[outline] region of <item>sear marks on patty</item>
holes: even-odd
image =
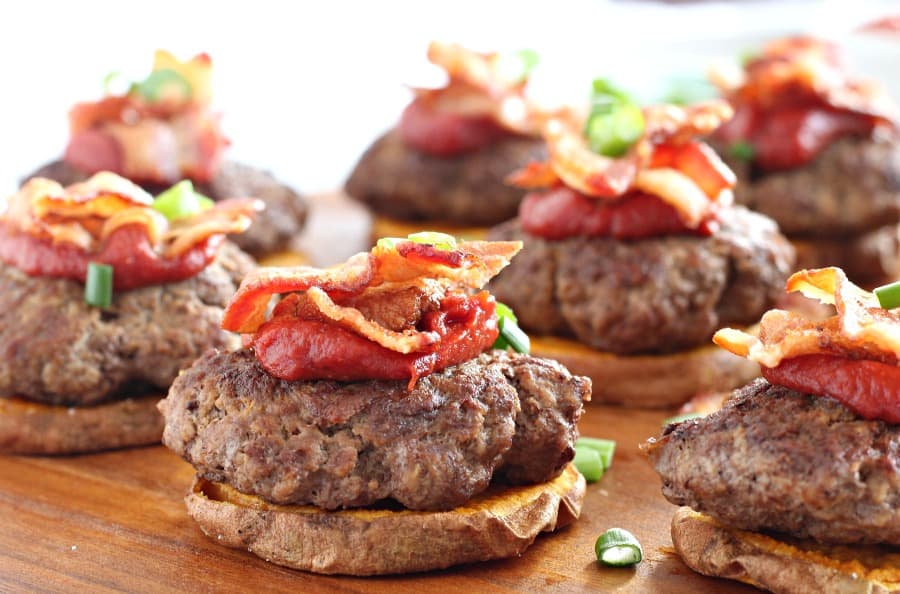
[[[378,139],[361,157],[346,183],[345,190],[349,195],[366,204],[377,214],[405,220],[434,220],[463,225],[493,225],[516,216],[524,191],[504,184],[503,179],[512,172],[530,162],[547,158],[543,140],[519,136],[509,136],[474,152],[451,158],[433,156],[413,149],[404,144],[395,130],[391,130]]]
[[[238,338],[220,329],[223,309],[236,290],[243,275],[253,267],[252,259],[227,241],[220,250],[217,259],[197,276],[180,282],[117,292],[110,307],[102,309],[87,305],[84,300],[84,284],[70,280],[28,276],[16,268],[0,263],[0,396],[18,395],[31,400],[53,404],[86,405],[108,400],[131,384],[146,384],[157,389],[166,389],[178,373],[209,348],[232,348],[238,346]]]
[[[726,147],[719,147],[719,152],[736,173],[739,181],[735,189],[736,202],[774,219],[787,236],[826,237],[853,235],[900,222],[900,143],[889,139],[875,139],[848,137],[834,142],[813,162],[803,167],[787,171],[760,173],[754,172],[748,162],[734,159]]]
[[[512,263],[490,282],[489,289],[498,300],[513,308],[521,326],[536,333],[571,336],[591,347],[620,354],[675,351],[707,343],[718,328],[730,324],[752,324],[781,297],[786,279],[793,268],[794,250],[770,219],[739,207],[722,210],[722,228],[711,237],[669,236],[632,241],[579,237],[550,241],[524,233],[516,219],[491,230],[489,240],[523,239],[526,247]]]
[[[228,198],[257,198],[265,203],[265,210],[257,214],[253,223],[245,232],[229,237],[242,249],[255,256],[287,248],[292,239],[302,230],[307,216],[308,206],[305,199],[291,188],[281,183],[269,173],[246,165],[230,161],[222,161],[215,177],[208,183],[194,184],[198,191],[216,201]],[[74,168],[61,159],[47,164],[28,176],[22,181],[39,176],[55,180],[65,186],[88,179],[90,175]],[[167,187],[154,184],[142,184],[143,188],[155,196]]]
[[[662,478],[664,496],[675,505],[687,505],[735,527],[755,531],[772,531],[828,543],[900,545],[900,426],[861,419],[833,399],[802,394],[759,379],[735,392],[722,410],[708,417],[667,426],[661,437],[646,446],[651,463]]]
[[[366,506],[390,498],[410,509],[433,510],[454,508],[486,488],[497,469],[513,482],[544,480],[558,474],[574,454],[573,445],[583,400],[590,398],[590,379],[574,377],[556,362],[497,351],[419,379],[410,392],[405,381],[370,380],[362,382],[306,381],[286,382],[266,374],[248,349],[227,353],[208,353],[177,378],[160,409],[167,419],[163,442],[195,467],[201,476],[281,504],[311,504],[328,509]]]

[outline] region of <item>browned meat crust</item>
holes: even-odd
[[[590,396],[590,380],[572,376],[556,362],[496,351],[420,379],[413,390],[407,392],[406,381],[371,381],[347,383],[328,381],[283,381],[266,374],[248,349],[230,353],[209,353],[179,376],[160,408],[167,419],[163,442],[197,468],[198,474],[211,481],[227,482],[240,491],[283,504],[309,503],[328,509],[365,506],[390,498],[411,509],[451,509],[484,490],[497,470],[510,481],[544,481],[557,475],[574,454],[573,445],[583,400]]]
[[[708,514],[730,526],[753,531],[773,531],[825,543],[900,544],[900,426],[861,419],[833,399],[802,394],[759,379],[735,392],[722,410],[708,417],[667,426],[659,440],[652,440],[647,448],[652,465],[662,478],[664,496],[675,505],[686,505]]]
[[[832,238],[857,234],[900,222],[900,143],[892,139],[873,139],[848,137],[835,142],[814,161],[806,166],[788,171],[765,173],[754,172],[749,162],[733,159],[727,147],[720,147],[720,152],[739,177],[734,196],[737,202],[774,219],[785,234],[791,236]]]
[[[223,309],[236,290],[242,277],[253,265],[249,257],[232,245],[226,243],[213,263],[196,276],[182,282],[152,286],[117,293],[110,308],[102,310],[85,304],[83,284],[67,280],[27,276],[16,268],[0,263],[0,395],[21,397],[50,404],[88,405],[114,398],[121,390],[133,395],[146,391],[147,386],[165,390],[180,371],[210,347],[226,348],[237,346],[237,338],[219,329]]]
[[[542,140],[517,136],[507,137],[477,151],[454,158],[444,158],[428,155],[410,148],[402,142],[396,131],[391,130],[380,138],[363,154],[346,183],[345,190],[351,196],[367,205],[377,214],[404,220],[434,220],[461,225],[485,226],[499,223],[516,216],[524,191],[504,184],[504,177],[531,161],[546,159],[546,151]]]
[[[594,348],[619,354],[672,352],[708,343],[714,331],[727,324],[752,324],[782,296],[784,284],[793,267],[794,251],[770,219],[739,207],[722,211],[722,229],[712,237],[670,236],[626,242],[613,239],[577,237],[553,242],[524,233],[516,220],[492,229],[489,239],[523,239],[526,248],[488,286],[494,296],[514,309],[523,328],[540,334],[570,336]]]

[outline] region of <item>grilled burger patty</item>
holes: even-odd
[[[181,282],[146,287],[117,293],[110,308],[101,309],[87,305],[84,300],[84,285],[70,280],[28,276],[16,268],[0,263],[0,396],[20,396],[43,403],[68,405],[87,405],[110,399],[130,383],[147,384],[158,389],[166,389],[180,370],[210,347],[228,348],[238,346],[237,338],[219,329],[223,309],[238,287],[240,280],[253,266],[252,260],[233,245],[225,242],[215,261],[195,277]]]
[[[711,237],[669,236],[632,241],[579,237],[550,241],[524,233],[516,219],[491,230],[489,240],[523,239],[527,248],[488,285],[495,298],[513,308],[522,326],[537,333],[572,337],[597,349],[622,354],[676,351],[707,343],[714,332],[726,324],[753,324],[782,296],[784,284],[793,266],[794,251],[770,219],[739,207],[722,210],[722,229]]]
[[[366,204],[377,214],[405,220],[434,220],[463,225],[493,225],[516,216],[519,204],[524,194],[523,190],[506,185],[502,181],[508,174],[532,161],[545,159],[546,151],[543,140],[518,136],[506,137],[474,152],[450,158],[432,156],[408,147],[400,138],[396,130],[391,130],[378,139],[362,156],[346,183],[345,190],[349,195]]]
[[[737,202],[774,219],[784,233],[791,236],[827,237],[854,235],[886,226],[895,226],[900,220],[900,142],[848,137],[834,142],[812,162],[802,167],[786,171],[756,173],[748,162],[734,159],[726,146],[716,147],[740,180],[734,191]]]
[[[661,438],[647,447],[651,463],[662,478],[664,496],[675,505],[686,505],[713,516],[729,526],[756,531],[773,531],[829,543],[900,545],[900,426],[863,420],[833,399],[802,394],[758,379],[734,393],[722,410],[708,417],[667,426]]]
[[[214,200],[253,197],[265,202],[265,210],[257,214],[252,225],[245,232],[230,237],[237,245],[247,252],[256,256],[284,248],[302,229],[307,216],[308,207],[305,199],[292,189],[276,180],[270,173],[243,164],[223,160],[215,177],[208,183],[194,185],[197,190]],[[47,164],[24,179],[38,176],[55,180],[65,186],[85,180],[91,176],[59,160]],[[143,188],[154,195],[162,192],[167,187],[146,183]]]
[[[163,442],[195,467],[199,475],[280,504],[312,504],[327,509],[365,506],[390,498],[410,509],[433,510],[454,508],[486,488],[495,473],[513,482],[542,482],[557,475],[574,454],[573,444],[583,399],[590,394],[590,379],[572,376],[556,362],[497,351],[419,379],[410,392],[405,381],[376,380],[347,383],[331,381],[283,381],[267,374],[247,349],[229,353],[208,353],[177,378],[160,408],[167,420]]]

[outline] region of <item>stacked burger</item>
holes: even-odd
[[[136,185],[112,173],[98,173],[86,181],[64,188],[52,180],[34,178],[0,206],[0,327],[0,452],[55,454],[85,452],[159,442],[163,425],[154,405],[178,373],[209,348],[233,348],[238,340],[219,328],[224,307],[243,276],[253,267],[253,260],[224,238],[247,228],[260,205],[249,198],[204,205],[193,196],[166,209]]]
[[[167,51],[156,51],[152,72],[146,79],[131,84],[124,94],[109,94],[99,101],[76,104],[70,112],[70,138],[63,158],[45,165],[26,178],[39,177],[52,179],[66,185],[82,181],[100,171],[114,172],[140,185],[154,195],[182,180],[216,201],[232,198],[255,197],[267,205],[247,232],[232,238],[242,249],[257,257],[289,249],[291,241],[302,228],[306,218],[307,206],[302,197],[268,173],[246,165],[222,159],[229,143],[220,127],[220,115],[212,109],[212,61],[206,53],[182,62]]]
[[[483,237],[487,227],[514,217],[524,192],[502,182],[509,172],[545,155],[532,107],[524,94],[529,74],[538,59],[532,52],[479,54],[456,44],[432,42],[428,49],[428,59],[446,71],[449,79],[444,87],[433,89],[416,89],[414,99],[405,109],[397,126],[382,136],[363,154],[346,183],[346,193],[369,207],[375,214],[372,237],[405,236],[423,227],[470,237]]]
[[[716,80],[737,113],[715,133],[715,143],[737,174],[736,201],[773,218],[798,249],[798,268],[808,268],[832,265],[842,267],[853,281],[872,286],[900,276],[900,242],[897,237],[900,220],[900,146],[897,135],[900,111],[881,86],[873,81],[855,79],[849,75],[834,44],[806,37],[780,39],[769,44],[748,61],[737,77],[719,76]]]
[[[668,105],[640,108],[617,88],[599,79],[595,84],[594,108],[586,121],[572,112],[548,118],[543,128],[550,160],[531,164],[510,177],[510,182],[532,189],[521,205],[518,218],[491,229],[490,239],[523,240],[524,253],[491,283],[492,292],[516,311],[522,327],[531,333],[535,352],[560,360],[574,371],[594,378],[594,400],[640,406],[674,406],[700,392],[731,389],[759,373],[757,367],[709,346],[710,336],[724,324],[752,325],[776,300],[793,264],[793,250],[771,219],[732,204],[733,173],[699,137],[711,132],[732,114],[725,102],[712,102],[684,108]]]
[[[763,377],[734,392],[722,410],[707,417],[668,425],[661,436],[646,445],[650,460],[662,479],[664,496],[681,507],[672,522],[672,537],[678,551],[690,567],[705,574],[736,579],[777,592],[892,591],[898,581],[895,548],[900,542],[900,500],[900,427],[900,301],[886,302],[852,284],[839,268],[799,271],[788,280],[787,288],[834,306],[838,314],[825,320],[809,320],[797,313],[774,310],[763,315],[758,338],[730,328],[716,332],[715,341],[730,351],[760,363]]]
[[[207,353],[179,376],[160,408],[166,419],[164,443],[197,468],[197,479],[187,499],[189,511],[208,535],[229,546],[245,548],[273,562],[316,572],[364,575],[415,571],[520,554],[540,531],[563,525],[579,515],[585,480],[571,465],[577,421],[590,394],[590,379],[574,376],[555,362],[505,350],[491,350],[500,333],[495,301],[486,291],[473,292],[505,266],[522,245],[517,242],[461,242],[443,235],[425,234],[406,239],[386,239],[335,268],[260,269],[247,277],[226,310],[223,328],[244,334],[244,349]]]

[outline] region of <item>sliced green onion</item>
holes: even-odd
[[[745,50],[739,55],[739,59],[741,66],[746,67],[750,63],[759,57],[759,52],[755,50]]]
[[[575,442],[575,448],[588,448],[597,452],[603,464],[604,471],[609,469],[611,466],[616,444],[613,440],[581,436]]]
[[[505,342],[503,347],[493,347],[496,348],[504,348],[508,346],[519,353],[528,354],[530,351],[530,340],[526,333],[522,330],[513,319],[501,317],[497,319],[499,332],[498,340],[503,339]]]
[[[503,303],[499,301],[495,303],[495,308],[498,319],[503,318],[508,318],[517,324],[517,318],[514,313],[512,309]]]
[[[617,88],[605,79],[594,79],[593,84],[592,106],[591,112],[585,124],[584,132],[591,150],[605,156],[620,157],[640,138],[644,131],[645,123],[642,111],[625,92]]]
[[[500,302],[496,302],[496,311],[499,336],[491,348],[504,350],[509,347],[520,353],[528,354],[530,351],[530,340],[527,335],[517,324],[517,319],[511,308]]]
[[[700,418],[704,416],[702,413],[696,412],[687,413],[681,414],[666,418],[662,422],[663,427],[670,424],[680,423],[691,419]]]
[[[378,239],[375,246],[385,249],[395,249],[399,242],[407,241],[403,238],[391,237],[383,237]]]
[[[575,452],[573,463],[578,471],[584,476],[587,482],[594,482],[600,479],[604,473],[604,468],[602,459],[599,453],[593,448],[580,446],[576,443],[574,448]]]
[[[449,234],[431,231],[425,231],[414,233],[407,236],[407,240],[417,243],[430,245],[437,249],[447,251],[455,250],[457,247],[457,242],[455,237]]]
[[[207,197],[195,191],[191,180],[182,180],[157,196],[153,203],[152,207],[171,221],[192,216],[213,206],[213,201]]]
[[[515,83],[520,83],[526,81],[540,61],[539,55],[536,51],[529,49],[525,49],[514,52],[501,53],[493,63],[493,67],[502,79]]]
[[[617,567],[632,566],[642,561],[642,548],[638,540],[629,531],[619,528],[612,528],[601,534],[595,544],[595,551],[598,561],[604,564]]]
[[[756,154],[756,149],[751,143],[741,140],[742,141],[737,141],[731,145],[729,149],[732,156],[739,160],[748,162],[753,160]]]
[[[113,287],[113,267],[109,265],[93,262],[89,262],[86,277],[84,298],[87,303],[92,306],[103,308],[111,306]]]
[[[131,85],[130,81],[119,71],[111,71],[103,79],[103,83],[104,91],[109,95],[126,93]]]
[[[874,289],[874,293],[878,299],[880,306],[885,309],[892,309],[900,307],[900,281],[889,284]]]
[[[175,70],[169,69],[154,70],[144,81],[133,84],[131,90],[150,102],[156,102],[174,96],[180,99],[188,99],[192,96],[193,92],[190,82]]]

